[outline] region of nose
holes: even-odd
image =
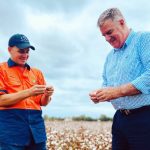
[[[29,55],[29,53],[22,53],[22,55],[21,53],[22,57],[27,58]]]

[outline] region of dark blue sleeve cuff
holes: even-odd
[[[6,90],[0,90],[0,94],[8,94],[8,91]]]

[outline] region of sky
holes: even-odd
[[[44,74],[47,85],[52,85],[55,90],[51,101],[48,106],[42,108],[43,110],[43,115],[47,115],[51,117],[69,117],[83,115],[89,116],[97,119],[102,114],[112,117],[114,115],[115,111],[112,105],[108,102],[106,102],[95,104],[89,99],[89,93],[94,90],[101,88],[103,66],[107,55],[112,48],[105,40],[102,36],[97,26],[97,21],[100,14],[105,10],[111,7],[118,7],[122,12],[129,27],[136,31],[150,31],[150,0],[125,0],[127,1],[119,0],[76,0],[44,0],[40,1],[34,0],[0,0],[0,62],[7,61],[9,57],[8,50],[8,39],[14,34],[18,33],[26,35],[29,39],[31,44],[37,49],[30,52],[30,57],[28,63],[31,66],[40,69]]]

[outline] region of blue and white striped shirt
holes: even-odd
[[[103,86],[108,87],[114,87],[119,86],[123,84],[130,83],[135,87],[143,93],[138,95],[121,97],[114,100],[110,100],[115,109],[132,109],[142,107],[140,106],[150,105],[150,33],[148,32],[137,32],[131,31],[122,48],[118,49],[113,49],[108,55],[104,66],[103,77]]]

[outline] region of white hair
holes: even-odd
[[[101,27],[104,23],[106,20],[111,19],[113,21],[117,19],[124,19],[124,18],[121,12],[118,8],[110,8],[106,10],[99,16],[99,18],[97,24],[98,27]]]

